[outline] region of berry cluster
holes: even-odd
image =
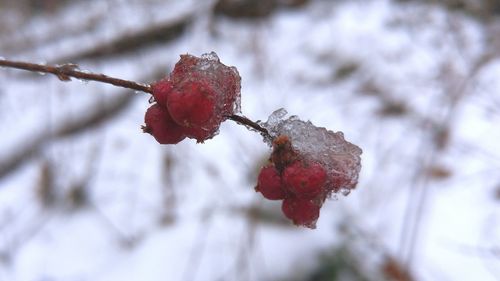
[[[189,55],[181,55],[181,59],[177,62],[171,74],[166,78],[151,85],[155,103],[146,111],[144,132],[151,134],[160,144],[175,144],[187,137],[202,142],[216,135],[220,125],[227,117],[239,111],[240,95],[240,77],[236,69],[222,64],[216,54],[212,53],[203,55],[201,58]]]
[[[229,119],[261,134],[264,138],[264,142],[273,148],[268,165],[262,168],[258,177],[258,183],[255,189],[269,200],[282,200],[282,211],[294,224],[314,228],[322,206],[326,199],[339,193],[347,195],[356,187],[361,166],[362,149],[344,139],[343,132],[334,132],[322,127],[317,127],[309,121],[304,121],[295,116],[284,119],[287,114],[286,110],[279,109],[272,113],[266,122],[254,122],[243,116],[235,114],[240,112],[240,97],[241,79],[236,68],[223,65],[215,53],[211,52],[200,57],[189,55],[182,55],[170,75],[155,83],[147,85],[80,70],[73,65],[52,66],[22,62],[9,61],[0,59],[0,65],[8,67],[54,74],[61,80],[69,81],[71,77],[102,82],[131,89],[152,93],[152,104],[145,113],[145,124],[143,131],[150,134],[161,144],[176,144],[188,137],[202,142],[215,136],[222,122]]]
[[[240,85],[241,79],[236,69],[222,64],[214,52],[200,56],[182,55],[169,76],[151,85],[151,90],[155,103],[146,111],[144,131],[150,134],[161,144],[176,144],[187,137],[202,142],[215,136],[222,122],[229,118],[255,129],[262,133],[264,139],[273,149],[269,164],[262,168],[258,177],[258,183],[255,189],[269,200],[282,200],[282,212],[296,225],[314,228],[323,204],[328,197],[339,192],[347,195],[356,185],[361,166],[360,161],[361,149],[345,140],[342,132],[334,132],[301,120],[294,115],[285,120],[286,111],[282,109],[275,111],[266,122],[254,123],[243,118],[233,119],[240,109]]]
[[[285,110],[277,110],[270,116],[268,121],[260,124],[269,131],[269,137],[265,139],[273,148],[269,164],[261,169],[256,190],[266,198],[272,200],[282,200],[282,212],[297,225],[314,228],[322,206],[327,198],[339,192],[346,195],[356,186],[360,167],[360,159],[361,149],[345,140],[341,132],[336,133],[323,128],[314,126],[310,121],[303,121],[294,116],[283,119],[286,114]]]
[[[278,136],[273,143],[273,151],[270,164],[262,168],[259,175],[256,190],[269,200],[283,200],[282,205],[282,210],[286,217],[292,220],[294,224],[315,228],[315,223],[319,216],[321,206],[326,198],[328,193],[325,187],[327,180],[327,174],[324,168],[321,164],[301,158],[299,154],[292,148],[289,138],[286,136]]]

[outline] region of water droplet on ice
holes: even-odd
[[[345,188],[344,188],[340,190],[341,194],[345,196],[347,196],[351,193],[351,189]]]

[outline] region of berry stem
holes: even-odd
[[[272,138],[271,137],[268,131],[257,123],[243,116],[237,115],[229,115],[231,116],[227,116],[227,118],[238,123],[249,127],[261,133],[264,137],[268,138]]]
[[[77,65],[73,64],[66,64],[53,66],[49,65],[29,63],[30,62],[13,61],[2,59],[0,59],[0,66],[5,67],[25,70],[33,72],[46,73],[54,74],[62,81],[70,81],[71,77],[84,80],[92,81],[96,81],[109,84],[116,86],[140,91],[148,93],[152,93],[152,90],[150,86],[131,81],[121,79],[108,76],[103,74],[95,73],[79,70]]]

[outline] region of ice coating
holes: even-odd
[[[172,72],[169,76],[151,85],[154,101],[161,107],[167,110],[173,121],[183,129],[185,136],[203,142],[217,135],[220,124],[230,116],[240,112],[240,85],[241,79],[236,68],[222,64],[215,53],[211,52],[200,57],[189,55],[181,55]]]
[[[176,63],[174,70],[171,74],[170,79],[174,84],[183,83],[187,81],[194,81],[202,79],[210,82],[212,87],[222,102],[218,104],[217,110],[224,115],[231,115],[236,113],[240,113],[241,87],[241,78],[236,68],[232,66],[227,66],[221,63],[219,58],[215,52],[210,52],[197,57],[188,54],[182,55],[180,61]]]
[[[259,125],[267,129],[272,139],[264,139],[271,146],[274,139],[279,136],[284,135],[288,136],[291,141],[293,149],[298,152],[298,156],[308,161],[320,163],[327,170],[328,179],[325,187],[328,195],[334,192],[342,192],[345,196],[356,186],[361,167],[360,158],[362,151],[359,147],[345,140],[342,132],[334,132],[322,127],[316,127],[310,122],[303,121],[294,116],[284,119],[287,113],[285,109],[279,109],[272,113],[267,121]]]

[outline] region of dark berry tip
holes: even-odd
[[[143,132],[144,133],[152,134],[151,133],[151,128],[147,126],[143,125],[142,124],[141,129]]]

